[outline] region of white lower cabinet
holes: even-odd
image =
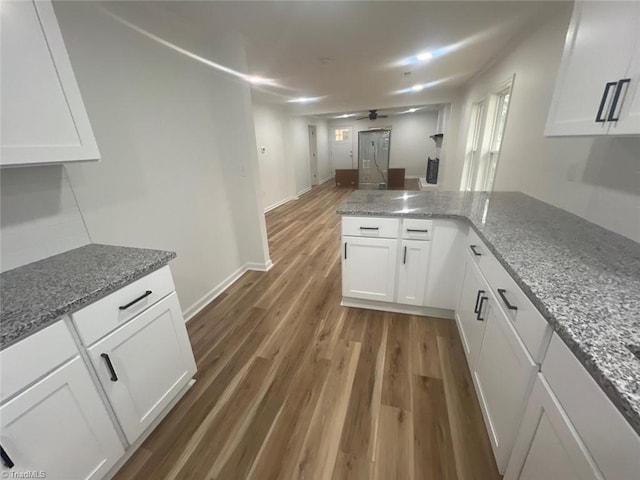
[[[403,304],[421,306],[424,304],[425,289],[427,277],[427,272],[429,261],[429,254],[431,242],[422,240],[401,240],[401,260],[399,266],[398,283],[397,302]]]
[[[504,472],[512,449],[534,376],[538,368],[537,364],[532,360],[505,313],[501,311],[494,296],[489,293],[484,314],[486,326],[473,377],[499,471]]]
[[[461,294],[458,306],[456,310],[456,319],[465,351],[467,360],[471,371],[473,371],[475,367],[485,331],[486,323],[486,306],[488,287],[476,265],[473,261],[468,260],[466,266]]]
[[[14,465],[11,474],[3,467],[3,476],[17,478],[21,472],[42,472],[47,479],[72,480],[102,478],[124,453],[122,444],[82,359],[77,356],[0,407],[2,431],[0,437],[3,450]]]
[[[398,239],[358,237],[344,236],[343,241],[342,264],[342,284],[343,296],[361,299],[389,302],[394,302]]]
[[[132,444],[165,408],[180,390],[184,388],[196,371],[196,367],[176,293],[174,292],[147,310],[88,349],[91,360],[128,441]]]
[[[505,475],[504,480],[547,480],[551,479],[574,480],[599,480],[603,478],[595,463],[542,374],[538,374],[525,412],[520,430]]]

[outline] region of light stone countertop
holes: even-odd
[[[342,215],[460,219],[470,224],[528,297],[602,388],[635,430],[640,434],[640,360],[628,349],[629,344],[640,344],[640,244],[589,222],[577,216],[518,192],[468,192],[380,191],[360,190],[353,193],[336,211]]]
[[[59,320],[63,316],[72,313],[89,304],[163,266],[177,256],[174,252],[96,244],[90,244],[85,246],[4,272],[0,276],[0,350],[5,348]]]

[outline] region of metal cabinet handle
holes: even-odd
[[[152,292],[151,290],[147,290],[145,293],[133,300],[127,304],[119,307],[120,310],[125,310],[133,305],[138,302],[142,300],[153,293]]]
[[[14,463],[2,446],[0,446],[0,455],[3,465],[8,468],[12,468],[14,467]]]
[[[407,228],[406,231],[409,232],[426,233],[428,233],[429,230],[427,229],[411,229]]]
[[[407,250],[407,246],[404,246],[403,263],[404,264],[406,264]]]
[[[479,321],[484,321],[485,319],[481,317],[481,315],[483,304],[485,300],[488,300],[488,297],[484,296],[483,295],[480,299],[479,305],[478,307],[476,319]]]
[[[474,313],[478,313],[478,304],[480,300],[481,295],[482,295],[486,292],[483,290],[478,290],[474,308]]]
[[[610,89],[619,82],[607,82],[605,87],[596,117],[595,122],[598,123],[602,123],[606,121],[602,116],[604,109],[609,93]]]
[[[360,226],[362,227],[358,227],[362,230],[379,230],[379,227],[364,227]]]
[[[111,382],[112,381],[114,382],[118,381],[118,378],[112,363],[107,353],[102,353],[100,356],[104,359],[108,369],[109,369]]]
[[[607,121],[612,121],[616,122],[619,121],[619,116],[615,116],[615,113],[622,89],[625,84],[630,83],[631,79],[627,78],[621,80],[617,82],[617,87],[615,91],[613,99],[611,108],[608,116]]]
[[[347,257],[347,242],[345,242],[344,245],[344,258],[346,261]]]
[[[508,300],[505,295],[506,291],[505,289],[497,289],[498,293],[503,301],[506,307],[510,310],[518,311],[518,307],[514,305],[510,304]]]
[[[470,245],[470,249],[471,249],[475,256],[482,256],[482,253],[481,253],[476,250],[477,246],[475,245]]]

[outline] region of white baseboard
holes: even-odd
[[[298,199],[298,197],[296,196],[289,196],[269,206],[264,208],[264,213],[266,213],[272,210],[289,202],[290,201]]]
[[[296,194],[298,197],[304,195],[306,193],[310,192],[312,188],[311,186],[308,187],[300,191]]]
[[[318,185],[321,185],[325,183],[334,178],[334,176],[333,174],[326,177],[318,180]]]
[[[249,270],[253,270],[265,272],[269,271],[273,267],[273,263],[270,258],[266,263],[248,262],[230,275],[203,296],[183,312],[183,316],[186,322],[190,321],[194,317],[228,288],[244,274]]]
[[[414,315],[452,319],[454,319],[454,311],[452,310],[428,307],[405,305],[397,303],[358,299],[347,297],[342,297],[341,306],[367,309]]]

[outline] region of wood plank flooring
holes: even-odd
[[[266,215],[273,269],[268,272],[248,272],[187,325],[198,367],[197,381],[115,477],[119,480],[130,479],[416,479],[499,479],[459,337],[453,321],[341,307],[340,219],[334,210],[352,191],[335,189],[330,181]]]

